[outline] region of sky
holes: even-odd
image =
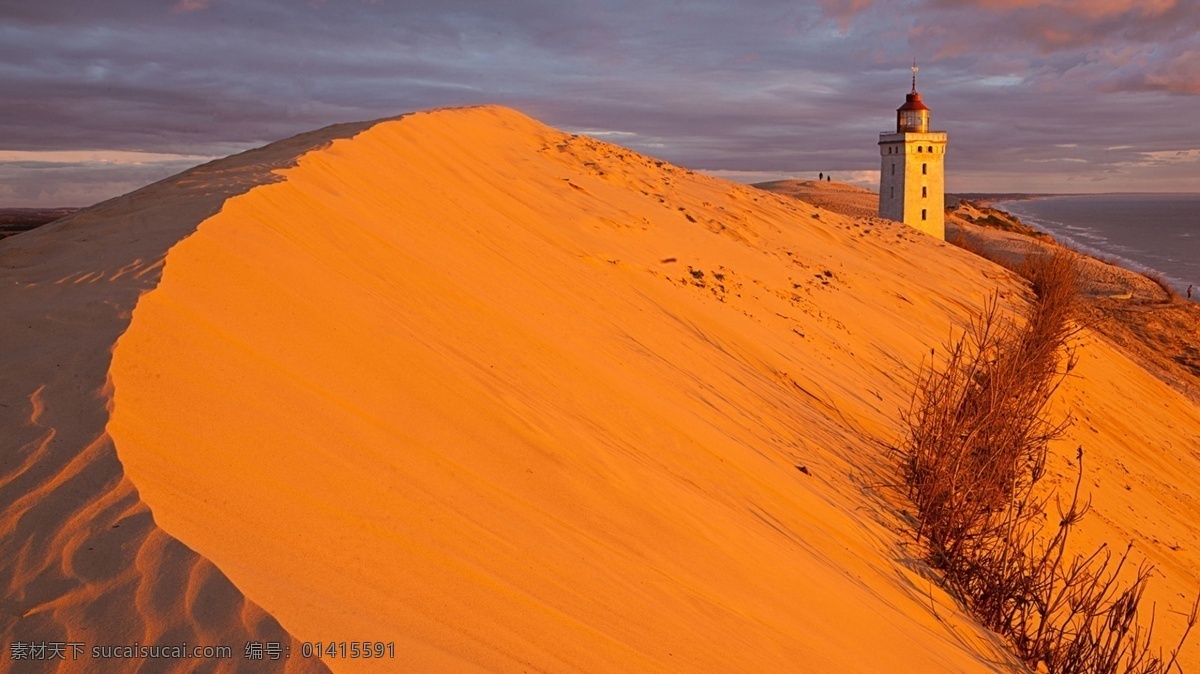
[[[193,165],[336,122],[367,120],[430,108],[488,103],[507,105],[562,130],[588,134],[691,168],[746,182],[830,173],[834,179],[878,187],[878,133],[895,129],[895,111],[910,88],[912,59],[919,61],[918,88],[932,111],[932,126],[948,132],[947,189],[951,192],[1200,192],[1200,0],[759,0],[753,3],[706,0],[441,0],[421,3],[402,0],[0,0],[0,207],[80,206],[117,196]]]

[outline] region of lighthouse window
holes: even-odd
[[[928,152],[932,153],[934,150],[935,149],[931,146],[928,147]]]
[[[925,198],[927,197],[927,187],[923,185],[922,190],[922,197]]]
[[[927,164],[922,164],[922,174],[927,174]]]
[[[921,219],[926,221],[927,217],[927,211],[926,209],[922,209],[921,214]]]
[[[919,146],[918,147],[918,152],[923,152],[923,147]]]
[[[891,174],[894,175],[895,175],[895,170],[896,166],[893,162],[893,164],[891,164]]]

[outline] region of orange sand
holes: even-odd
[[[123,470],[106,429],[112,390],[107,374],[112,349],[140,296],[158,283],[168,249],[221,207],[227,198],[279,178],[272,172],[293,164],[297,156],[357,131],[366,125],[346,125],[325,129],[211,163],[0,242],[0,430],[0,600],[0,671],[9,666],[9,645],[14,642],[74,642],[92,646],[171,643],[232,647],[240,658],[246,641],[289,643],[289,636],[274,619],[242,595],[218,568],[160,529]],[[137,661],[100,663],[87,659],[23,664],[31,671],[97,672],[139,671]],[[238,661],[227,671],[315,671],[327,671],[317,663]],[[151,671],[195,671],[195,663],[157,661]]]
[[[412,114],[304,154],[278,179],[233,197],[197,228],[180,215],[160,283],[137,300],[131,322],[87,339],[102,370],[112,341],[111,385],[87,404],[112,407],[107,425],[135,505],[218,570],[299,641],[395,641],[396,660],[326,660],[332,671],[446,671],[917,672],[1011,671],[1016,663],[937,588],[904,530],[888,443],[895,442],[919,364],[996,289],[1010,307],[1024,301],[1025,290],[1003,269],[896,223],[863,224],[801,202],[686,171],[589,138],[568,136],[500,107]],[[1173,639],[1182,592],[1197,584],[1195,445],[1200,410],[1087,333],[1082,365],[1061,396],[1082,417],[1073,432],[1087,447],[1099,515],[1082,532],[1086,541],[1139,536],[1168,578],[1157,580],[1161,636]],[[84,537],[96,524],[78,517],[49,525]],[[153,620],[186,629],[190,618],[173,609]],[[170,567],[162,555],[145,555],[139,570]],[[227,598],[210,624],[232,625]],[[82,583],[99,598],[113,596],[109,585]],[[115,218],[110,228],[137,234]],[[1183,547],[1157,547],[1149,536]]]
[[[755,190],[686,172],[586,138],[571,138],[508,110],[487,108],[411,115],[304,157],[284,180],[234,199],[172,251],[162,284],[142,300],[114,355],[115,408],[109,427],[127,468],[163,526],[212,560],[301,640],[394,640],[408,671],[973,671],[1002,656],[952,608],[940,607],[952,630],[930,610],[930,589],[896,535],[875,519],[871,485],[888,479],[878,443],[893,439],[915,363],[991,286],[972,257],[896,225],[859,237],[835,217]],[[916,260],[932,253],[950,261],[934,275]],[[369,661],[344,661],[334,671],[372,670]],[[704,272],[702,288],[688,267]]]

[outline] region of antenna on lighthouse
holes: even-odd
[[[913,74],[912,79],[912,92],[916,94],[916,79],[918,68],[915,58],[914,59],[912,69]]]

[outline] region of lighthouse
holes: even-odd
[[[930,108],[924,104],[916,88],[917,65],[913,64],[912,91],[906,95],[906,101],[897,111],[895,132],[884,132],[880,134],[881,169],[879,195],[879,217],[903,222],[940,239],[945,239],[944,210],[944,159],[948,135],[941,131],[930,131]]]

